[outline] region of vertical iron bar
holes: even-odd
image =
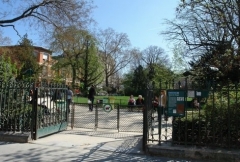
[[[120,127],[119,129],[120,121],[120,105],[118,103],[117,108],[117,129],[119,133],[119,131]]]
[[[148,109],[149,103],[150,91],[150,87],[147,87],[146,91],[145,96],[146,101],[143,109],[143,141],[142,145],[143,143],[142,147],[144,152],[148,151],[146,150],[147,146],[148,136],[149,131],[148,133],[149,127],[148,129],[149,124],[148,117]]]
[[[143,111],[143,140],[142,147],[144,152],[146,152],[147,140],[148,126],[147,115],[147,111],[146,106]]]
[[[228,102],[227,107],[228,113],[227,111],[228,115],[227,113],[228,120],[228,124],[227,122],[228,127],[228,131],[227,144],[229,148],[230,144],[230,136],[231,138],[230,131],[230,120],[231,122],[230,117],[230,86],[228,81],[228,86],[227,84],[228,88],[227,87],[228,92],[227,95],[228,93]]]
[[[96,104],[95,113],[95,131],[98,127],[98,104]]]
[[[185,136],[184,145],[187,146],[187,141],[188,143],[187,139],[188,135],[187,132],[188,134],[187,121],[187,117],[188,113],[185,109],[185,116],[186,120],[184,121],[185,123]],[[184,97],[185,95],[184,99],[185,97],[184,102],[184,108],[186,106],[185,103],[186,98],[187,84],[186,82],[187,78],[185,78],[185,86],[184,90],[185,88]],[[180,84],[179,85],[181,85],[181,82],[179,81]],[[178,87],[182,88],[180,86]]]
[[[34,119],[33,117],[34,123],[33,121],[34,125],[33,129],[34,133],[34,140],[37,140],[38,136],[37,134],[37,130],[39,125],[38,108],[37,102],[38,100],[38,88],[35,87],[33,95],[34,96],[33,99],[33,104],[32,102],[33,106],[34,114]]]
[[[158,144],[161,145],[161,136],[162,130],[161,132],[162,124],[162,120],[161,119],[162,113],[160,112],[164,111],[160,109],[162,108],[158,105],[157,110],[158,108],[157,114],[158,112],[158,136],[159,140],[158,138]],[[160,84],[159,85],[160,89],[159,90],[161,96],[162,84],[161,79],[160,81]]]
[[[72,111],[71,118],[71,128],[72,130],[74,126],[74,122],[75,110],[75,103],[73,103],[71,113]]]

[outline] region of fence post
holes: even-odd
[[[158,109],[157,114],[158,112],[158,144],[161,145],[161,136],[162,130],[161,132],[162,126],[162,114],[163,110],[162,107],[158,106],[157,109]],[[162,82],[160,79],[159,88],[160,89],[159,92],[161,92],[162,88]]]
[[[95,131],[98,127],[98,104],[96,104],[95,113]]]
[[[145,102],[143,112],[143,144],[142,142],[143,151],[146,152],[147,150],[146,151],[147,146],[149,129],[149,125],[153,124],[152,123],[152,114],[149,115],[149,111],[150,113],[152,108],[152,103],[154,82],[152,82],[150,81],[147,86],[145,98]]]
[[[144,152],[146,152],[147,140],[148,126],[147,111],[146,107],[144,107],[143,112],[143,139],[142,148]]]
[[[34,140],[37,140],[37,136],[38,122],[38,102],[37,104],[38,100],[38,88],[34,87],[36,86],[34,84],[33,100],[32,98],[33,103],[32,101],[33,107],[33,116],[32,121],[33,125],[32,136]]]
[[[72,111],[71,118],[71,128],[72,130],[74,126],[74,122],[75,110],[75,103],[72,104],[72,108],[71,113]]]
[[[119,130],[120,120],[120,105],[118,103],[117,110],[117,126],[118,132],[119,134]]]

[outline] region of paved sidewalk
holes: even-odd
[[[67,161],[107,161],[137,161],[146,161],[173,162],[178,161],[184,162],[187,160],[178,160],[170,158],[164,158],[144,155],[141,149],[142,142],[141,141],[141,136],[122,136],[122,138],[115,138],[111,135],[105,137],[64,133],[64,132],[39,139],[35,141],[28,143],[16,143],[0,142],[0,161],[8,162],[25,162],[44,161],[48,162],[53,161],[60,161],[58,162]]]

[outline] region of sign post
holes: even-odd
[[[180,117],[184,117],[185,115],[185,109],[186,91],[184,90],[168,90],[167,93],[167,115],[169,116]]]
[[[108,112],[112,111],[112,107],[111,104],[104,104],[103,106],[103,110],[106,112]]]

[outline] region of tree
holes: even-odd
[[[33,43],[28,37],[26,33],[20,40],[19,42],[19,46],[16,46],[16,50],[15,48],[14,51],[13,55],[15,55],[15,59],[17,59],[20,63],[21,65],[20,72],[17,77],[17,79],[29,78],[31,77],[32,79],[32,75],[35,74],[35,78],[37,78],[39,73],[41,69],[42,68],[38,65],[36,56],[32,53],[34,53]]]
[[[85,52],[82,56],[80,62],[79,72],[82,77],[78,78],[84,83],[83,90],[85,92],[87,92],[88,88],[89,87],[94,84],[97,85],[101,83],[103,79],[102,77],[103,67],[102,63],[101,63],[99,58],[97,55],[96,43],[96,39],[92,36],[90,35],[86,35],[85,40],[85,45],[86,47]]]
[[[181,45],[175,45],[173,49],[173,55],[172,59],[171,68],[174,73],[178,75],[181,74],[182,74],[186,71],[189,70],[189,65],[186,59],[186,57],[184,57],[185,51],[185,46]]]
[[[15,78],[15,76],[17,73],[17,68],[15,64],[11,62],[10,58],[5,56],[4,54],[0,56],[0,81],[7,82],[13,78]]]
[[[166,22],[169,26],[168,30],[162,33],[166,34],[168,39],[172,41],[180,42],[184,42],[188,46],[189,50],[188,57],[190,54],[195,57],[200,56],[205,52],[202,51],[210,50],[213,46],[217,46],[220,42],[236,42],[236,34],[230,32],[236,31],[234,26],[236,25],[238,26],[236,21],[235,16],[238,17],[238,15],[234,15],[237,11],[237,1],[235,0],[228,1],[220,0],[216,1],[200,0],[201,1],[195,0],[191,0],[182,2],[177,9],[177,15],[176,19],[171,21],[167,20]],[[225,25],[227,24],[233,24],[231,25]],[[233,14],[231,17],[230,14]]]
[[[134,71],[132,80],[131,84],[131,88],[132,87],[134,91],[131,93],[135,95],[143,94],[147,83],[147,76],[146,72],[142,66],[140,64]]]
[[[125,67],[130,63],[131,59],[131,55],[129,50],[128,49],[130,45],[130,42],[127,35],[124,33],[118,33],[113,30],[114,29],[109,28],[105,30],[100,30],[100,31],[97,38],[98,38],[99,56],[104,65],[104,68],[105,84],[107,88],[109,85],[109,78]]]
[[[220,44],[209,52],[204,53],[200,58],[194,61],[190,61],[189,63],[191,67],[191,72],[190,70],[191,75],[195,81],[199,81],[204,82],[214,80],[223,84],[228,82],[230,80],[233,82],[239,81],[240,74],[239,67],[239,62],[240,60],[235,57],[232,51],[233,50],[228,50],[226,49],[231,49],[231,47],[226,47],[226,45]],[[223,55],[218,53],[226,53]],[[232,62],[233,60],[233,63],[229,63]]]
[[[159,64],[159,65],[163,64],[168,65],[169,63],[168,57],[165,53],[163,49],[157,46],[149,46],[149,47],[142,51],[142,59],[144,62],[144,63],[148,65],[153,64]]]
[[[142,59],[146,66],[148,78],[151,80],[155,80],[156,82],[156,78],[159,78],[159,76],[164,76],[162,75],[166,73],[162,71],[164,70],[162,69],[168,69],[166,68],[170,65],[169,63],[168,56],[167,56],[162,48],[155,46],[149,46],[149,47],[142,51]],[[170,69],[170,68],[171,67],[167,68]],[[165,78],[166,79],[169,77]]]
[[[54,40],[51,45],[53,50],[63,54],[61,58],[59,58],[58,62],[55,66],[54,65],[55,69],[60,67],[65,68],[70,67],[72,76],[72,85],[74,88],[76,80],[78,79],[84,82],[84,90],[86,90],[89,85],[95,83],[100,77],[99,73],[100,73],[101,66],[97,58],[96,52],[96,48],[95,44],[96,40],[88,31],[80,29],[74,26],[67,28],[64,30],[60,30],[56,29],[53,35]]]
[[[133,70],[129,70],[131,71],[128,71],[128,73],[124,74],[122,83],[123,87],[123,92],[124,90],[123,94],[125,95],[129,95],[129,96],[135,93],[135,89],[132,87],[133,83],[132,83],[134,75],[134,71]]]
[[[2,53],[9,57],[12,63],[14,63],[17,69],[18,69],[18,73],[16,73],[16,78],[22,80],[24,77],[27,78],[31,77],[32,80],[33,74],[37,74],[37,75],[34,76],[37,77],[39,71],[41,70],[41,69],[37,62],[36,56],[34,56],[34,49],[32,45],[32,41],[27,38],[27,35],[23,35],[25,36],[19,41],[19,45],[13,46],[2,46],[1,49],[1,53]],[[26,71],[31,69],[31,74],[25,75]]]
[[[1,0],[0,3],[1,7],[0,20],[0,27],[13,27],[17,31],[15,28],[15,22],[21,22],[26,19],[30,26],[41,26],[45,28],[50,26],[59,27],[72,25],[74,24],[79,26],[83,26],[90,21],[89,15],[93,7],[92,5],[92,1],[84,0],[73,0],[69,1],[63,0],[45,0],[41,1],[35,0],[20,0],[16,1],[12,0]]]
[[[230,69],[231,73],[239,73],[239,64],[236,64],[240,59],[239,47],[240,43],[239,39],[240,27],[240,14],[240,2],[237,0],[231,0],[227,1],[223,0],[212,1],[206,0],[188,0],[182,2],[177,9],[177,19],[172,21],[167,21],[169,27],[167,31],[163,32],[163,34],[166,34],[171,41],[184,42],[188,47],[188,51],[185,56],[188,56],[197,61],[202,59],[206,53],[216,55],[211,59],[214,66],[220,67],[224,65],[224,69]],[[228,57],[229,62],[225,63],[224,59],[220,59],[223,61],[218,61],[219,58],[225,58]],[[227,76],[228,74],[223,71],[219,72],[224,74],[223,75]],[[240,80],[235,78],[232,80]],[[207,64],[203,65],[207,67]]]
[[[141,49],[135,48],[134,48],[130,51],[131,53],[132,58],[130,64],[130,69],[135,69],[141,65],[141,66],[144,65],[144,62],[142,58],[142,51],[139,50]]]

